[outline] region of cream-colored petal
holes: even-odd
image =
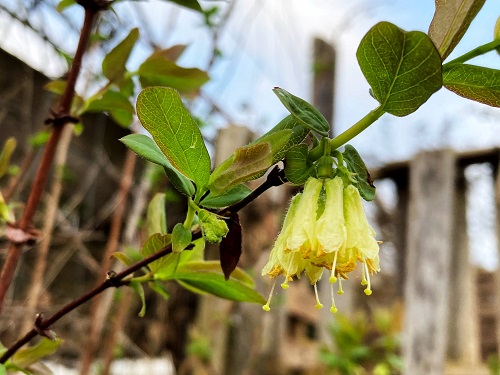
[[[343,183],[341,177],[336,177],[332,180],[327,180],[325,183],[326,198],[324,211],[321,216],[317,221],[316,226],[316,236],[321,252],[331,253],[342,249],[345,243],[347,234],[346,227],[344,223],[343,204]]]
[[[346,248],[349,249],[356,249],[362,258],[374,258],[378,256],[379,246],[375,238],[375,232],[368,222],[364,210],[358,189],[352,185],[350,185],[344,189],[344,210],[345,224],[347,229]]]
[[[318,200],[322,186],[322,182],[320,180],[313,178],[309,178],[305,184],[301,199],[297,208],[297,213],[290,227],[290,234],[287,238],[286,243],[286,248],[292,251],[298,251],[308,249],[314,246],[313,242],[315,239],[315,225],[317,217]]]

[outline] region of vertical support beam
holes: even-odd
[[[335,67],[336,59],[334,47],[320,39],[316,38],[314,41],[313,62],[313,69],[314,73],[313,80],[313,103],[314,105],[332,125],[330,131],[332,136],[334,134],[333,127],[334,99]]]
[[[461,365],[474,366],[479,365],[481,361],[480,350],[479,317],[476,284],[476,275],[469,259],[469,243],[466,220],[466,184],[463,172],[461,168],[456,179],[454,213],[455,218],[453,232],[450,280],[448,334],[448,357]]]
[[[404,374],[411,375],[415,374],[438,375],[443,374],[446,351],[447,319],[448,315],[448,297],[452,243],[454,186],[455,182],[455,156],[451,150],[444,150],[419,154],[411,163],[410,178],[410,200],[408,226],[406,297],[406,312],[404,354],[405,365]]]
[[[394,219],[393,223],[394,227],[394,242],[397,252],[396,296],[402,301],[404,297],[404,287],[406,279],[407,238],[409,195],[409,182],[408,171],[406,168],[405,171],[399,174],[394,178],[397,188],[398,203],[394,213]]]
[[[493,175],[495,179],[495,198],[496,220],[497,251],[500,257],[500,161],[493,164]],[[500,268],[498,265],[495,275],[496,289],[495,301],[495,305],[497,313],[496,318],[497,336],[497,353],[500,357]]]
[[[232,315],[236,305],[234,302],[221,299],[211,295],[206,295],[201,297],[197,320],[197,325],[201,334],[210,339],[212,352],[212,363],[215,373],[220,374],[228,374],[227,369],[227,358],[235,356],[234,352],[239,348],[240,343],[231,343],[230,326]],[[248,143],[253,139],[253,134],[248,128],[235,126],[231,126],[227,128],[219,130],[215,146],[215,164],[218,165],[227,158],[231,156],[235,149]],[[218,249],[212,249],[217,251],[209,252],[208,257],[214,256],[218,259]]]

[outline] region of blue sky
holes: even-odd
[[[378,104],[368,94],[369,87],[361,73],[355,57],[356,48],[366,31],[381,20],[391,21],[403,29],[426,31],[433,15],[434,0],[361,0],[357,1],[327,0],[237,0],[231,17],[219,39],[223,56],[211,71],[212,81],[206,85],[205,91],[229,116],[235,123],[248,126],[259,133],[266,131],[288,113],[271,91],[274,86],[279,86],[307,100],[311,93],[311,44],[314,37],[319,36],[337,47],[336,93],[334,125],[338,132],[346,129]],[[415,113],[404,118],[396,118],[386,114],[363,135],[351,142],[369,159],[368,163],[373,165],[392,160],[405,159],[422,149],[452,146],[459,149],[479,148],[497,145],[500,141],[495,123],[498,110],[470,102],[442,89]],[[116,15],[108,15],[114,24],[123,26],[121,37],[138,24],[137,8],[141,10],[151,26],[141,34],[150,33],[153,40],[164,48],[181,42],[190,46],[181,60],[182,65],[206,68],[209,57],[211,40],[198,14],[163,1],[125,2],[115,5]],[[38,69],[52,69],[52,74],[62,74],[61,61],[47,55],[46,48],[38,48],[32,37],[23,39],[19,28],[0,20],[0,45],[17,54],[22,54]],[[491,40],[494,24],[499,13],[497,1],[488,0],[466,36],[451,57]],[[47,34],[70,52],[76,40],[76,33],[64,30],[57,22],[46,22],[47,18],[55,19],[48,6],[43,6],[29,13],[32,22],[45,28]],[[146,48],[136,48],[129,69],[135,69],[140,61],[151,52]],[[81,24],[82,14],[80,7],[73,7],[63,15],[72,19],[77,26]],[[499,56],[493,53],[475,63],[495,67],[499,67]],[[202,1],[203,7],[217,5],[223,10],[227,8],[229,1]],[[99,67],[99,53],[85,65],[91,70]],[[210,122],[216,126],[226,126],[227,118],[212,118]],[[14,0],[0,0],[5,5],[15,10],[21,4]],[[200,114],[205,113],[199,105]]]

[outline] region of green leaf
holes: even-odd
[[[236,149],[235,153],[216,168],[212,173],[210,177],[209,188],[213,196],[218,196],[228,190],[235,185],[257,178],[263,175],[267,169],[276,163],[274,158],[276,154],[280,153],[287,144],[293,132],[289,129],[285,129],[269,134],[259,140],[259,143],[255,143]]]
[[[129,148],[140,156],[153,163],[163,166],[169,179],[176,188],[178,190],[182,193],[188,196],[194,195],[195,191],[194,187],[191,181],[181,174],[171,165],[169,161],[150,137],[140,134],[132,134],[121,138],[120,141],[124,143]]]
[[[308,160],[308,146],[305,144],[299,144],[290,149],[287,153],[285,159],[285,169],[284,169],[286,178],[293,184],[303,184],[309,177],[314,166],[312,162]]]
[[[4,364],[0,364],[0,375],[7,375],[7,370]]]
[[[141,309],[139,313],[138,314],[139,317],[144,317],[146,312],[146,306],[145,295],[143,286],[140,282],[132,280],[128,285],[129,286],[136,292],[139,297],[141,301]]]
[[[180,222],[174,226],[172,233],[172,250],[177,253],[183,251],[190,243],[192,239],[192,232],[184,227]]]
[[[165,205],[166,203],[166,193],[157,193],[150,202],[148,206],[147,213],[147,226],[148,237],[149,237],[156,233],[167,234],[167,222]]]
[[[368,171],[362,159],[357,151],[354,147],[350,145],[346,145],[343,153],[342,154],[347,165],[348,170],[354,174],[353,176],[357,182],[357,187],[361,196],[367,201],[372,201],[375,197],[375,187]]]
[[[139,29],[134,27],[130,32],[121,42],[106,55],[102,63],[102,70],[105,77],[111,82],[118,82],[122,80],[126,71],[126,63],[131,53],[133,48],[139,37]]]
[[[429,36],[438,50],[443,61],[445,60],[462,38],[472,21],[485,3],[485,0],[435,0],[436,9],[428,31]]]
[[[168,60],[172,62],[176,62],[181,55],[182,55],[185,50],[187,46],[185,45],[175,45],[168,48],[156,50],[149,56],[147,60],[152,59],[156,59],[160,58]]]
[[[74,0],[61,0],[58,4],[57,3],[56,10],[61,13],[64,10],[69,7],[73,5],[75,5],[78,3]]]
[[[207,73],[197,68],[184,68],[179,66],[174,62],[158,54],[154,54],[139,66],[138,73],[140,82],[143,88],[151,86],[167,86],[175,89],[184,94],[193,94],[197,93],[201,86],[210,79]]]
[[[113,255],[112,256],[116,258],[120,261],[126,266],[128,267],[134,264],[134,260],[126,254],[122,252],[115,252],[111,254]]]
[[[253,190],[242,184],[240,184],[233,187],[221,195],[215,196],[210,192],[200,203],[202,206],[210,208],[221,208],[229,206],[236,203],[240,201],[250,194]]]
[[[310,130],[306,127],[292,115],[288,115],[283,119],[273,128],[265,134],[250,144],[251,145],[260,143],[271,135],[282,130],[288,129],[292,130],[292,134],[285,145],[281,150],[275,153],[273,159],[273,164],[283,159],[287,151],[292,147],[302,142],[306,137]]]
[[[10,362],[14,365],[22,369],[24,369],[33,364],[39,361],[43,358],[54,353],[61,344],[62,340],[58,338],[51,340],[45,337],[43,337],[38,343],[33,346],[23,348],[18,351],[11,357]]]
[[[137,100],[137,114],[145,129],[149,131],[158,146],[173,166],[181,173],[196,183],[199,189],[207,185],[210,175],[210,158],[197,124],[184,106],[179,95],[174,89],[163,87],[151,87],[142,91]]]
[[[405,116],[417,110],[435,92],[442,87],[441,62],[441,57],[428,36],[421,32],[415,31],[407,32],[388,22],[380,22],[367,32],[357,49],[357,58],[361,69],[371,88],[375,98],[380,104],[383,110],[396,116]]]
[[[13,137],[9,137],[5,142],[3,147],[0,153],[0,178],[4,176],[7,172],[10,162],[11,157],[17,145],[17,140]]]
[[[49,92],[53,93],[57,95],[62,95],[64,92],[66,85],[66,81],[64,80],[53,80],[44,85],[44,89]]]
[[[177,267],[191,261],[202,261],[204,257],[205,242],[203,238],[200,238],[192,242],[194,244],[194,248],[190,250],[186,250],[179,253],[173,253],[165,257],[165,262],[163,262],[162,266],[158,269],[154,275],[155,279],[160,280],[170,280],[177,269]]]
[[[163,298],[166,300],[168,300],[170,296],[169,292],[168,291],[160,281],[155,280],[155,281],[148,283],[149,287]]]
[[[299,97],[295,96],[283,89],[277,87],[272,90],[278,97],[282,103],[287,109],[302,125],[311,130],[313,130],[324,136],[328,136],[330,126],[328,122],[324,117],[317,109],[307,102]]]
[[[172,235],[168,234],[155,233],[147,239],[143,246],[141,250],[143,257],[147,257],[156,253],[172,243]],[[153,274],[163,267],[163,264],[168,261],[168,256],[166,256],[161,258],[150,263],[149,266]]]
[[[28,138],[28,142],[35,148],[43,147],[48,141],[50,137],[51,132],[48,130],[42,130],[35,133]]]
[[[197,0],[167,0],[174,3],[175,3],[179,5],[199,12],[203,12],[203,11],[200,5]]]
[[[189,262],[179,268],[172,278],[189,286],[195,291],[200,291],[212,294],[219,297],[240,302],[251,302],[263,304],[267,301],[257,292],[253,288],[253,280],[244,271],[237,267],[233,272],[227,282],[218,261],[211,261],[209,262]]]
[[[92,97],[87,100],[84,112],[108,112],[113,119],[120,125],[127,128],[131,123],[135,113],[133,105],[130,103],[129,98],[123,95],[122,93],[111,90],[107,90],[101,97]]]
[[[443,74],[443,79],[445,87],[449,90],[454,92],[462,97],[495,107],[500,107],[500,70],[493,69],[465,64],[461,64],[451,68]]]

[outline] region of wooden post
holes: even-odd
[[[455,218],[453,231],[449,302],[450,311],[448,322],[448,358],[462,365],[473,366],[479,365],[481,361],[480,352],[479,317],[476,284],[475,286],[476,276],[475,271],[470,263],[469,256],[469,245],[466,221],[466,188],[463,170],[459,170],[460,174],[456,179],[454,211]]]
[[[493,166],[493,176],[495,176],[495,193],[496,223],[497,245],[497,251],[500,255],[500,163],[495,163]],[[495,274],[496,278],[496,286],[495,305],[497,313],[496,319],[497,335],[497,353],[500,357],[500,268],[498,266]]]
[[[333,126],[334,100],[335,65],[336,61],[335,50],[333,46],[320,39],[316,38],[314,41],[313,64],[314,77],[313,78],[313,103],[315,106],[331,124],[330,134],[334,135]]]
[[[450,260],[452,248],[453,208],[455,180],[455,156],[451,150],[444,150],[419,154],[411,163],[410,178],[410,200],[408,227],[406,297],[406,311],[404,353],[405,368],[404,374],[412,375],[416,374],[439,375],[443,374],[446,351],[446,344],[450,266]]]
[[[396,289],[396,295],[401,301],[404,297],[404,288],[406,276],[407,239],[409,195],[409,187],[408,174],[404,172],[404,175],[394,179],[397,189],[398,203],[394,215],[394,242],[397,252],[397,258]]]
[[[236,344],[233,348],[229,347],[231,339],[229,335],[229,330],[231,322],[231,318],[235,303],[230,301],[223,300],[215,296],[207,295],[201,297],[197,320],[197,325],[201,334],[209,338],[211,342],[212,356],[212,363],[215,373],[220,374],[227,374],[226,368],[227,366],[226,360],[231,350],[237,348],[240,343]],[[253,136],[252,132],[247,128],[235,126],[231,126],[227,128],[219,130],[215,147],[215,164],[218,165],[227,158],[234,152],[235,148],[240,147],[250,142]]]

